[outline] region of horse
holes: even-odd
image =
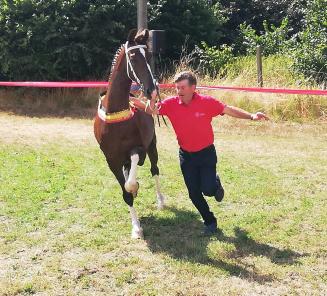
[[[148,52],[147,43],[149,36],[149,30],[138,31],[134,29],[130,31],[126,42],[118,50],[113,60],[106,93],[100,98],[97,113],[94,120],[94,135],[106,159],[108,166],[121,186],[123,199],[128,206],[131,218],[132,226],[132,238],[143,238],[143,230],[141,226],[135,209],[133,206],[134,200],[137,195],[139,187],[137,180],[137,166],[143,166],[147,154],[151,164],[150,170],[152,175],[155,179],[157,201],[158,209],[163,209],[165,205],[165,199],[160,190],[157,145],[156,136],[153,117],[144,112],[133,109],[129,101],[132,82],[134,82],[141,86],[142,91],[148,102],[156,96],[158,90],[157,85],[148,62]]]

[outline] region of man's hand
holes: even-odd
[[[254,114],[251,114],[251,119],[256,121],[261,120],[269,120],[269,117],[265,115],[265,114],[261,112],[258,112]]]
[[[159,110],[157,108],[156,99],[147,100],[146,98],[138,98],[130,97],[130,101],[134,107],[145,112],[150,115],[157,115],[159,114]]]
[[[249,119],[257,121],[260,120],[264,119],[265,120],[269,120],[268,116],[261,112],[259,112],[252,114],[240,108],[235,107],[226,105],[223,111],[223,114],[226,114],[233,117],[244,119]]]

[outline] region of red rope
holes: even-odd
[[[271,93],[291,94],[312,95],[327,95],[327,90],[323,90],[311,89],[307,90],[301,89],[275,88],[269,88],[247,87],[242,87],[220,86],[198,86],[197,89],[212,90],[222,90],[239,91],[248,92]],[[93,81],[89,82],[18,82],[6,82],[0,81],[0,86],[9,87],[27,87],[50,88],[102,88],[107,86],[109,82],[97,82]],[[166,89],[169,88],[173,88],[176,86],[173,84],[160,84],[160,88]]]

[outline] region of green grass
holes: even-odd
[[[130,235],[131,228],[128,210],[121,196],[120,189],[109,170],[99,149],[92,141],[74,142],[54,137],[40,144],[0,141],[0,266],[0,295],[102,295],[322,295],[326,288],[327,240],[326,196],[327,184],[326,130],[319,126],[293,126],[219,120],[215,123],[220,175],[226,190],[226,197],[223,203],[217,204],[212,197],[207,199],[218,220],[223,233],[210,238],[201,236],[202,223],[188,198],[179,169],[174,136],[171,129],[160,129],[158,134],[162,188],[169,206],[163,211],[156,210],[155,193],[148,162],[139,171],[140,191],[135,203],[144,230],[145,240],[131,240]],[[92,134],[84,136],[92,139]]]

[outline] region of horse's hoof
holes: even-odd
[[[133,194],[136,197],[139,187],[139,183],[138,182],[134,183],[126,182],[124,186],[126,191]]]
[[[131,234],[132,239],[144,239],[143,229],[141,228],[134,230],[133,228],[132,232],[132,236]]]

